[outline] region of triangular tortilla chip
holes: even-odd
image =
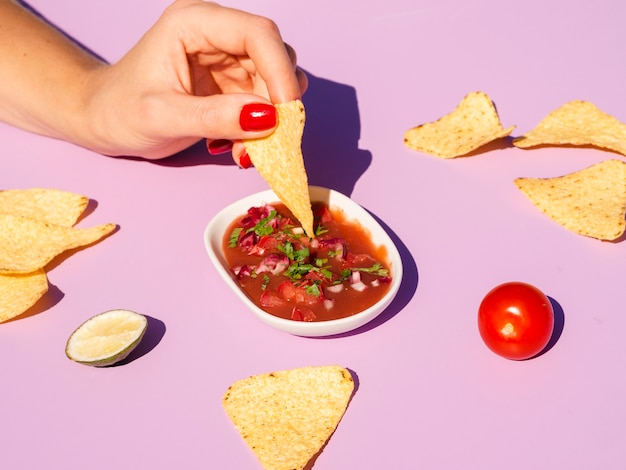
[[[31,218],[0,213],[0,273],[28,273],[44,267],[55,257],[66,250],[89,245],[98,241],[108,235],[116,228],[116,224],[105,224],[87,228],[64,227],[45,223]]]
[[[274,133],[267,137],[258,139],[243,141],[252,162],[260,174],[266,181],[279,198],[299,221],[308,236],[314,237],[313,224],[313,216],[308,185],[308,180],[301,148],[301,143],[305,122],[305,111],[303,103],[299,100],[276,104],[278,125]]]
[[[223,407],[242,437],[256,455],[265,470],[288,470],[303,469],[319,452],[336,429],[350,401],[354,388],[353,378],[348,370],[339,366],[314,366],[253,376],[236,382],[227,390],[223,398]]]
[[[547,115],[534,129],[520,137],[514,139],[513,144],[521,149],[543,145],[569,145],[580,146],[589,145],[614,151],[626,155],[626,125],[610,115],[605,113],[596,107],[593,103],[578,100],[569,102]]]
[[[509,136],[515,127],[503,128],[494,105],[488,95],[482,92],[472,92],[465,96],[456,109],[438,120],[420,125],[405,132],[404,139],[406,147],[446,159],[455,158],[469,153],[497,139]]]
[[[46,274],[42,268],[31,273],[23,274],[4,275],[0,274],[0,323],[8,320],[22,314],[37,302],[48,290],[48,282]]]
[[[89,203],[88,197],[61,190],[37,188],[0,190],[0,213],[5,213],[33,218],[47,223],[69,227],[74,225]]]
[[[517,178],[514,183],[537,207],[556,222],[575,233],[603,240],[615,240],[623,234],[626,226],[626,163],[618,160],[608,160],[570,174],[553,178]]]

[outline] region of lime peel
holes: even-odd
[[[147,329],[148,322],[146,317],[133,311],[122,309],[117,309],[101,313],[90,318],[77,328],[68,339],[65,350],[66,356],[71,360],[82,364],[100,367],[112,365],[125,359],[136,347],[140,342]]]

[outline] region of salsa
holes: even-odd
[[[308,237],[289,210],[280,202],[251,208],[240,218],[232,223],[224,237],[223,250],[230,269],[241,288],[255,304],[267,312],[282,318],[307,322],[332,320],[351,316],[373,305],[383,297],[390,287],[391,279],[385,246],[374,246],[366,229],[354,221],[347,220],[342,212],[333,210],[323,203],[313,203],[315,237]]]

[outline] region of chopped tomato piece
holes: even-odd
[[[295,306],[292,311],[291,319],[298,321],[311,322],[315,320],[316,316],[314,312],[308,308]]]
[[[323,295],[320,289],[320,295],[315,295],[311,294],[306,291],[306,286],[302,285],[296,286],[289,281],[285,281],[279,285],[277,290],[279,295],[288,302],[307,305],[313,305],[323,300]]]
[[[333,221],[333,219],[332,214],[327,205],[322,205],[324,206],[320,206],[315,215],[319,220],[319,223],[323,225]]]
[[[376,259],[371,256],[367,254],[360,254],[348,253],[346,258],[346,262],[348,266],[368,266],[372,265],[376,263]]]
[[[328,282],[328,279],[319,272],[317,271],[310,271],[310,272],[306,274],[305,279],[311,281],[318,281],[319,283],[323,283]]]
[[[262,236],[261,236],[257,244],[260,250],[261,249],[265,251],[267,251],[271,250],[275,248],[277,244],[277,239],[274,237],[266,235]]]
[[[262,293],[260,300],[260,305],[263,307],[278,307],[286,305],[286,300],[280,297],[278,293],[274,291],[267,290]]]

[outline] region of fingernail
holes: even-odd
[[[233,143],[232,141],[225,139],[219,139],[208,142],[207,147],[209,154],[213,155],[217,155],[229,152],[232,149]]]
[[[247,152],[245,150],[239,158],[239,162],[241,167],[245,169],[249,168],[252,164],[249,156]]]
[[[276,126],[276,110],[273,105],[261,103],[251,103],[243,106],[240,115],[240,126],[243,131],[260,131],[270,129]]]

